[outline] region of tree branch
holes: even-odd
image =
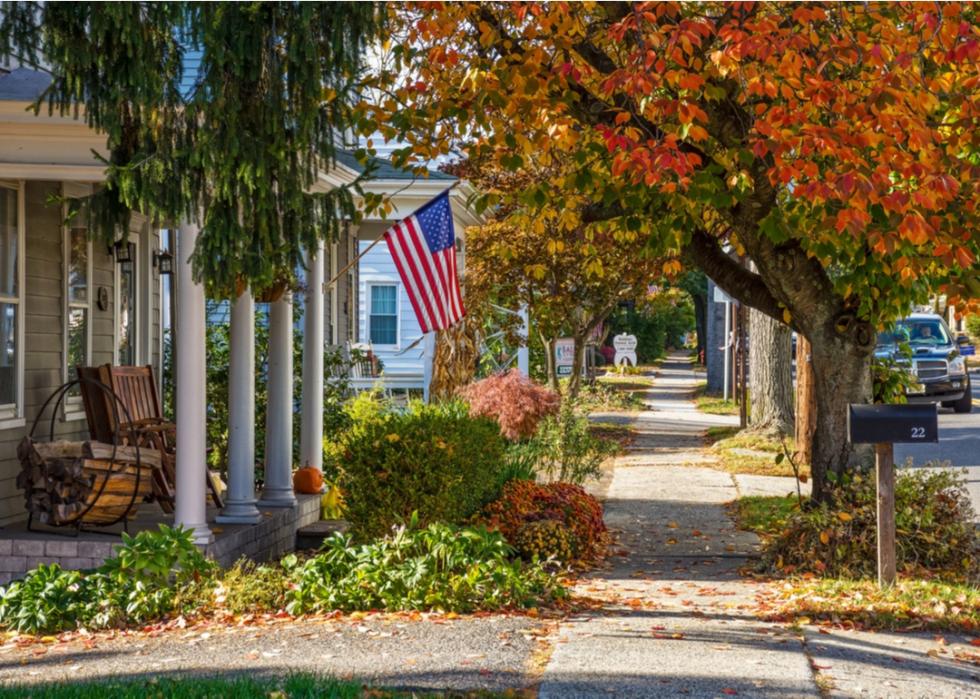
[[[700,228],[692,234],[690,242],[683,249],[683,254],[696,264],[720,287],[732,297],[783,323],[783,309],[760,276],[741,266],[721,249],[716,239]]]

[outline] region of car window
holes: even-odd
[[[941,321],[932,319],[902,321],[896,325],[896,332],[900,329],[907,335],[909,343],[914,346],[943,345],[951,344],[951,340]]]

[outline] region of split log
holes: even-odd
[[[160,456],[147,450],[139,449],[140,465],[136,466],[136,449],[132,447],[117,447],[114,461],[107,458],[113,455],[113,446],[95,442],[70,442],[62,441],[43,443],[25,437],[18,446],[17,454],[23,466],[16,483],[24,491],[26,508],[38,521],[56,526],[79,523],[99,525],[111,523],[131,514],[133,508],[152,494],[154,471],[159,468]]]

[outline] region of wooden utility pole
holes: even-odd
[[[877,505],[877,556],[878,582],[881,587],[893,585],[896,577],[896,534],[895,511],[895,478],[894,451],[892,443],[879,443],[875,445],[876,457]]]
[[[739,405],[740,427],[744,430],[748,425],[747,394],[746,367],[747,365],[746,338],[746,326],[747,316],[744,304],[738,303],[738,320],[737,324],[738,332],[738,372],[740,385],[739,386]]]
[[[810,344],[802,334],[797,334],[796,361],[796,396],[795,429],[796,458],[798,463],[810,465],[812,457],[812,442],[816,424],[815,396],[813,384],[814,380]]]

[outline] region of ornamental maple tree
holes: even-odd
[[[382,98],[362,111],[362,125],[410,142],[395,160],[412,164],[462,146],[511,170],[519,170],[530,155],[543,164],[560,155],[577,163],[561,180],[532,185],[514,197],[561,212],[569,201],[588,201],[586,219],[623,221],[626,229],[642,220],[655,228],[648,244],[658,253],[675,253],[703,269],[730,295],[800,331],[811,342],[817,417],[812,463],[815,499],[830,499],[829,475],[844,470],[853,457],[846,435],[846,404],[866,401],[870,394],[870,361],[878,329],[933,292],[945,292],[959,308],[980,297],[978,216],[980,75],[980,31],[977,5],[877,3],[549,3],[391,3],[392,42],[370,82]],[[758,271],[737,263],[728,251],[744,255]]]

